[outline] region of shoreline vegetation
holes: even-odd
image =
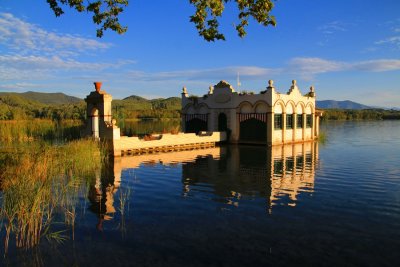
[[[86,119],[86,103],[78,98],[68,99],[72,97],[57,93],[57,97],[52,94],[28,92],[23,94],[11,93],[0,93],[0,120],[19,120],[42,119],[47,119],[55,121],[74,120],[81,120],[82,124]],[[180,119],[181,101],[180,97],[173,97],[148,100],[138,96],[131,96],[121,100],[113,100],[112,105],[112,113],[117,122],[121,121],[126,122],[132,121],[153,120],[171,120]],[[373,120],[400,119],[400,110],[388,110],[376,108],[377,109],[321,109],[324,113],[322,120]],[[66,102],[67,100],[74,102]]]
[[[353,120],[400,120],[400,111],[398,110],[371,109],[352,110],[348,109],[320,109],[323,111],[323,115],[320,121],[340,120],[338,121]]]
[[[0,121],[0,170],[0,231],[3,242],[2,247],[6,256],[8,250],[17,248],[28,249],[36,246],[44,239],[57,242],[62,242],[66,239],[74,239],[74,227],[77,207],[80,198],[87,196],[89,185],[94,183],[95,174],[101,169],[101,165],[107,157],[102,144],[92,139],[84,139],[72,140],[78,137],[81,125],[80,121],[59,121],[33,119],[24,121]]]

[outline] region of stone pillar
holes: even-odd
[[[189,96],[188,91],[187,93],[187,88],[184,86],[182,89],[181,98],[182,112],[184,107],[186,100]],[[186,113],[182,113],[181,111],[181,124],[182,132],[186,132]]]
[[[274,133],[274,115],[275,115],[273,111],[271,111],[267,113],[267,143],[268,145],[272,145],[273,140],[274,136],[273,137]]]
[[[186,114],[182,113],[181,114],[181,126],[182,132],[186,132],[186,119],[185,121]]]
[[[282,143],[285,143],[286,139],[286,118],[287,120],[286,116],[286,112],[282,112]]]
[[[215,117],[218,116],[214,110],[209,110],[208,116],[207,127],[208,131],[216,131],[215,124],[218,119],[218,118]]]
[[[312,120],[312,139],[315,139],[315,134],[316,124],[315,126],[316,122],[316,116],[315,111],[314,111],[311,116]]]
[[[297,113],[295,112],[293,112],[292,117],[293,124],[292,135],[292,142],[295,142],[296,141],[297,127]],[[294,111],[296,111],[295,109]]]
[[[236,109],[231,109],[227,115],[228,125],[228,129],[231,129],[231,135],[230,137],[231,141],[235,143],[239,141],[239,137],[240,125],[236,111]]]
[[[307,116],[306,118],[306,114],[305,111],[302,115],[303,120],[302,125],[303,123],[302,128],[302,139],[303,141],[307,138],[305,138],[306,134],[306,122]]]
[[[319,123],[320,117],[318,116],[316,116],[315,121],[315,125],[316,123],[315,127],[315,131],[314,135],[316,139],[319,135]]]

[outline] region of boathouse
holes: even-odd
[[[182,97],[182,128],[185,133],[196,133],[204,131],[224,131],[228,133],[229,143],[252,143],[274,145],[308,141],[316,139],[319,134],[319,118],[322,114],[316,110],[315,105],[316,96],[313,86],[304,96],[300,91],[294,79],[290,88],[287,93],[278,93],[275,89],[272,79],[267,88],[258,94],[235,92],[234,88],[228,83],[223,80],[214,86],[210,86],[208,93],[201,97],[190,96],[186,88],[183,88]]]
[[[313,86],[304,96],[299,90],[294,79],[288,92],[284,94],[276,92],[271,79],[267,88],[258,94],[250,93],[238,93],[225,80],[209,88],[208,94],[201,97],[189,96],[187,89],[183,87],[182,98],[182,125],[183,132],[173,134],[171,133],[155,134],[146,139],[135,137],[121,136],[120,130],[112,116],[112,110],[111,106],[112,96],[101,89],[101,82],[95,82],[96,90],[91,92],[85,99],[87,106],[87,114],[86,135],[105,141],[114,156],[193,149],[198,148],[213,147],[217,143],[225,141],[232,143],[248,143],[274,145],[310,141],[316,139],[319,134],[319,118],[322,114],[315,109],[315,94]]]

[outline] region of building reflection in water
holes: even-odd
[[[318,143],[306,143],[289,146],[272,147],[271,150],[272,159],[271,164],[271,183],[270,208],[274,205],[279,204],[280,200],[285,197],[288,197],[290,201],[287,205],[296,206],[298,196],[303,192],[314,193],[314,184],[315,168],[318,158]]]
[[[98,222],[96,227],[99,231],[103,231],[103,222],[113,219],[116,209],[114,203],[114,197],[120,186],[121,180],[121,170],[114,167],[114,162],[110,161],[103,165],[100,171],[96,173],[94,184],[91,184],[88,197],[91,204],[90,205],[89,209],[93,212],[98,216]]]
[[[89,198],[91,204],[90,209],[99,216],[98,229],[102,230],[103,221],[112,219],[116,211],[114,199],[121,183],[121,171],[138,168],[143,164],[182,165],[182,196],[189,198],[206,193],[212,195],[211,200],[238,207],[242,201],[261,197],[266,199],[266,210],[271,214],[273,206],[278,205],[297,206],[299,195],[306,193],[311,194],[314,189],[315,168],[318,158],[318,143],[310,142],[281,146],[266,147],[262,146],[225,146],[207,149],[135,156],[129,157],[114,158],[108,165],[104,166],[101,172],[97,175],[95,184],[90,187]]]
[[[266,208],[270,214],[274,205],[281,205],[296,206],[299,195],[304,192],[312,193],[314,189],[314,184],[315,168],[318,157],[318,144],[314,142],[271,147],[249,146],[229,146],[221,149],[221,153],[217,161],[212,157],[199,157],[193,162],[189,162],[182,165],[182,179],[184,195],[196,194],[196,191],[204,191],[203,187],[197,186],[203,184],[211,185],[217,200],[233,206],[239,206],[242,199],[247,198],[264,197],[267,203]]]

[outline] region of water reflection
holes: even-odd
[[[183,193],[186,196],[194,195],[197,192],[204,190],[204,185],[211,185],[215,196],[214,200],[238,207],[242,198],[248,198],[263,197],[266,201],[266,208],[270,214],[274,205],[282,205],[295,206],[298,201],[298,196],[304,192],[312,193],[314,186],[315,165],[318,157],[318,143],[306,143],[300,144],[272,147],[272,148],[248,146],[232,146],[221,149],[221,153],[218,159],[211,157],[198,157],[195,161],[186,163],[182,165],[182,173]]]
[[[242,202],[261,198],[265,200],[265,211],[271,214],[273,206],[279,205],[290,206],[296,206],[299,200],[299,195],[313,192],[315,169],[318,157],[318,143],[303,143],[290,145],[269,147],[259,146],[225,146],[207,149],[158,154],[152,154],[129,157],[115,158],[96,177],[96,182],[91,186],[89,197],[91,203],[90,210],[96,213],[99,219],[97,227],[101,231],[103,221],[112,219],[118,207],[115,206],[114,199],[121,183],[121,172],[128,170],[151,166],[173,166],[181,168],[181,196],[185,198],[205,198],[228,206],[239,207]]]
[[[118,190],[120,186],[121,180],[121,169],[113,167],[115,162],[111,161],[104,165],[103,164],[101,171],[97,171],[94,182],[90,186],[88,197],[91,203],[89,207],[90,211],[96,214],[98,218],[98,223],[97,221],[96,227],[99,231],[103,231],[103,222],[113,219],[114,215],[116,212],[116,208],[114,204],[114,197]]]
[[[271,150],[273,161],[271,165],[271,188],[270,203],[271,207],[280,203],[285,197],[289,197],[289,202],[287,204],[290,206],[295,206],[298,200],[298,196],[303,192],[313,193],[314,189],[314,184],[315,168],[318,158],[318,143],[307,143],[290,146],[274,147]]]

